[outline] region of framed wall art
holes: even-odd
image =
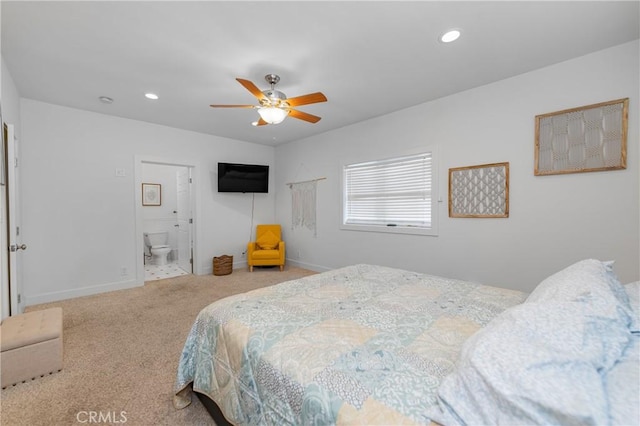
[[[146,183],[142,183],[142,206],[161,206],[161,184]]]
[[[626,152],[628,117],[628,98],[626,98],[535,116],[535,158],[534,175],[546,175],[626,169]]]
[[[449,169],[449,217],[466,218],[507,218],[509,214],[509,162],[504,162]]]

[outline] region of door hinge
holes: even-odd
[[[20,228],[18,225],[16,228],[16,236],[19,236],[20,234]]]
[[[14,168],[17,168],[18,166],[18,158],[16,157],[14,157]]]
[[[191,259],[189,260],[191,265],[193,265],[193,258],[189,258]]]
[[[192,183],[192,178],[189,178],[189,183]]]
[[[193,223],[193,219],[191,217],[189,220],[190,225],[191,224]]]
[[[21,303],[21,294],[18,294],[17,297],[17,302],[20,303]]]

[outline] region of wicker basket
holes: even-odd
[[[213,258],[213,274],[217,276],[224,275],[232,274],[233,256],[225,255]]]

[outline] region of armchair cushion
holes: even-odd
[[[280,257],[280,251],[276,249],[271,249],[273,250],[262,250],[254,251],[252,257],[253,260],[273,260],[277,261]]]
[[[280,240],[278,236],[276,236],[273,232],[269,230],[258,237],[256,241],[257,245],[260,250],[272,250],[276,248]]]

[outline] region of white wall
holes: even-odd
[[[638,151],[639,83],[639,45],[637,41],[485,86],[276,148],[277,219],[282,225],[290,261],[319,271],[355,263],[375,263],[528,291],[546,276],[582,258],[615,259],[617,276],[624,282],[639,279],[639,193]],[[380,159],[419,146],[437,145],[439,150],[439,237],[364,232],[340,230],[340,162],[347,160],[359,161],[364,156],[378,155]],[[630,98],[627,170],[534,177],[534,119],[535,115],[626,97]],[[497,162],[510,162],[510,217],[505,219],[479,219],[449,218],[447,208],[448,168]],[[317,205],[317,239],[306,229],[291,229],[291,200],[285,182],[308,180],[319,177],[328,177],[318,182]]]
[[[212,273],[212,256],[230,254],[241,263],[252,221],[252,199],[250,194],[217,194],[217,162],[242,162],[274,165],[274,148],[64,107],[27,99],[21,99],[22,136],[22,158],[23,240],[30,248],[23,253],[23,287],[27,305],[138,285],[142,285],[143,276],[137,271],[138,251],[135,203],[140,189],[135,181],[136,163],[140,158],[194,166],[195,216],[194,220],[196,252],[194,271],[198,274]],[[256,194],[254,223],[273,222],[275,216],[274,191],[268,194]],[[116,176],[116,169],[125,169],[125,177]],[[121,275],[124,267],[128,274]]]
[[[20,139],[20,112],[19,107],[20,98],[17,88],[9,71],[6,66],[4,59],[1,59],[1,91],[0,91],[2,103],[2,117],[4,122],[14,124],[16,129],[16,136]]]
[[[244,261],[242,253],[256,223],[281,222],[291,263],[322,270],[359,262],[376,263],[529,291],[544,277],[574,261],[588,257],[616,260],[616,270],[622,281],[638,280],[639,239],[638,104],[640,99],[638,83],[638,42],[634,42],[300,141],[273,148],[23,99],[20,103],[23,242],[30,247],[23,254],[23,300],[32,304],[143,284],[136,268],[137,255],[135,202],[139,189],[134,176],[139,158],[194,165],[196,273],[211,273],[211,257],[231,253],[238,264]],[[356,161],[362,152],[383,156],[425,145],[438,145],[440,182],[439,237],[371,233],[340,230],[340,163],[347,158]],[[538,177],[533,177],[533,145],[534,115],[625,97],[630,98],[627,170]],[[447,172],[450,167],[510,161],[510,217],[506,219],[453,219],[447,217]],[[216,192],[217,161],[271,164],[270,194],[256,194],[253,219],[251,194],[220,194]],[[318,224],[317,239],[307,230],[291,230],[291,198],[285,183],[327,176],[318,185]],[[116,177],[115,169],[125,169],[126,177]]]

